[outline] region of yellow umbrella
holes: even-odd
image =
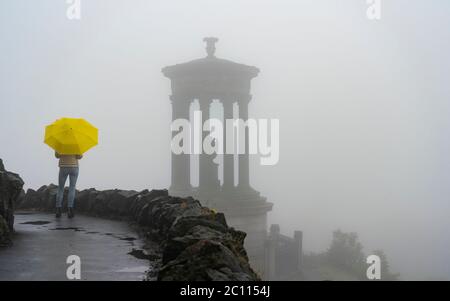
[[[45,132],[45,138],[44,142],[52,148],[58,153],[64,155],[81,155],[98,144],[98,129],[85,120],[80,118],[61,118],[46,127]]]

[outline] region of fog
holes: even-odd
[[[450,2],[443,0],[426,1],[412,0],[382,1],[381,21],[370,21],[366,15],[367,4],[365,0],[338,1],[328,0],[158,1],[82,0],[82,20],[67,20],[65,1],[40,1],[8,0],[0,3],[0,155],[7,169],[19,173],[30,189],[57,182],[57,162],[50,148],[43,143],[44,126],[63,116],[84,117],[100,129],[100,143],[81,160],[78,188],[121,189],[167,188],[170,183],[170,81],[161,74],[161,68],[206,56],[203,37],[217,36],[217,57],[258,67],[262,72],[253,80],[249,116],[256,118],[278,118],[280,122],[280,160],[276,166],[262,166],[258,156],[251,156],[250,174],[252,186],[275,204],[268,221],[280,224],[282,232],[291,235],[294,230],[303,230],[305,252],[326,250],[334,229],[358,233],[367,253],[375,249],[385,250],[393,271],[401,273],[401,279],[450,278],[449,194],[450,162],[450,92],[448,81],[450,74]]]

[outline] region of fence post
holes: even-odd
[[[280,232],[280,228],[278,224],[272,224],[270,228],[270,230],[268,238],[266,241],[266,263],[265,265],[267,269],[266,273],[267,277],[267,280],[271,281],[272,280],[276,280],[276,273],[277,275],[276,268],[277,263],[276,261],[276,257],[278,245],[279,236]]]
[[[296,264],[297,270],[301,270],[303,265],[302,258],[303,253],[302,248],[303,232],[301,231],[295,231],[294,234],[294,239],[296,243],[296,256],[297,260]]]

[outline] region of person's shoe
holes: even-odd
[[[74,212],[73,208],[68,208],[68,218],[73,218],[74,216]]]
[[[60,218],[61,216],[61,209],[62,208],[58,207],[56,209],[56,215],[55,213],[56,218]]]

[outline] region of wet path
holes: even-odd
[[[0,249],[0,280],[67,280],[66,271],[69,266],[66,262],[68,255],[78,255],[81,260],[81,280],[142,280],[146,270],[151,269],[151,263],[142,251],[144,243],[130,227],[124,222],[115,221],[79,215],[72,219],[68,219],[64,213],[60,219],[56,219],[53,214],[24,212],[16,212],[15,217],[15,230],[14,243],[12,247]]]

